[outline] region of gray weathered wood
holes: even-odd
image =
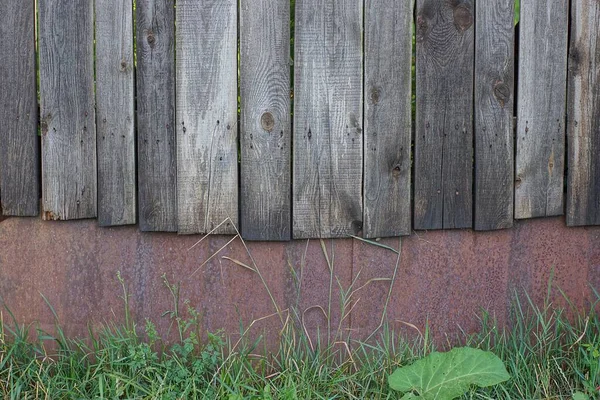
[[[37,134],[37,119],[38,115],[37,102],[35,52],[34,13],[34,0],[20,2],[14,1],[0,1],[0,8],[0,100],[0,179],[1,213],[7,216],[34,216],[39,214],[39,138]]]
[[[96,24],[96,102],[97,124],[98,180],[98,219],[101,226],[136,224],[136,166],[135,162],[134,95],[133,26],[132,4],[131,0],[95,0]]]
[[[416,72],[417,78],[415,152],[414,223],[415,229],[467,228],[472,226],[473,110],[474,51],[473,2],[469,0],[460,1],[434,0],[417,0],[416,36],[417,58]]]
[[[224,222],[214,233],[234,233],[232,224],[237,224],[238,218],[237,87],[237,0],[178,0],[176,10],[177,31],[176,38],[176,94],[178,177],[178,227],[181,234],[208,233]]]
[[[569,66],[568,105],[568,136],[569,162],[567,208],[567,224],[571,226],[592,225],[600,225],[600,2],[592,0],[573,0],[571,7],[571,36]]]
[[[569,13],[568,0],[530,0],[522,2],[520,10],[519,70],[517,108],[517,146],[515,192],[515,218],[520,219],[564,214],[563,204],[565,133],[568,17]]]
[[[363,166],[362,113],[362,0],[296,0],[295,41],[294,119],[293,202],[293,238],[340,237],[359,234],[362,228],[362,170]]]
[[[290,95],[290,0],[242,0],[240,19],[240,79],[241,101],[241,225],[243,238],[251,240],[289,240],[291,236],[291,122]]]
[[[94,18],[93,0],[39,0],[39,46],[42,153],[42,174],[43,218],[50,220],[64,220],[96,217],[97,209],[96,127],[95,123],[93,26]]]
[[[491,230],[508,228],[513,225],[514,191],[514,142],[513,138],[514,80],[514,0],[478,0],[476,13],[475,92],[475,230]]]
[[[406,235],[411,232],[411,77],[413,5],[411,1],[367,0],[365,7],[365,71],[364,174],[364,236],[370,238]]]
[[[137,124],[139,225],[142,231],[163,231],[172,232],[177,231],[177,175],[175,125],[175,19],[174,0],[136,0],[136,42],[137,62],[136,75],[137,93]]]

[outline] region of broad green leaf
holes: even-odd
[[[466,347],[462,348],[456,348],[446,353],[435,352],[409,366],[397,369],[389,378],[390,388],[405,393],[419,394],[412,399],[431,400],[451,400],[461,396],[468,391],[471,386],[486,387],[495,385],[505,381],[510,378],[501,360],[492,353],[472,348]]]
[[[589,400],[588,396],[581,392],[575,392],[573,396],[573,400]]]

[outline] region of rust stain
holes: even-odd
[[[276,341],[279,322],[265,288],[256,274],[223,257],[251,265],[254,258],[281,310],[297,309],[304,313],[306,328],[314,339],[328,324],[320,309],[328,305],[331,267],[339,282],[334,282],[333,302],[338,305],[342,289],[361,288],[353,296],[357,301],[350,316],[342,320],[339,307],[332,307],[331,323],[357,338],[367,336],[379,325],[385,301],[391,292],[388,315],[393,328],[403,332],[408,322],[421,329],[429,322],[433,335],[440,340],[459,333],[459,324],[466,332],[479,328],[478,316],[483,308],[496,316],[500,324],[506,323],[513,287],[527,291],[535,301],[543,301],[552,270],[556,284],[583,310],[593,294],[587,284],[600,285],[600,228],[566,228],[563,217],[517,222],[512,230],[482,233],[469,230],[417,232],[406,238],[383,239],[380,243],[395,248],[402,242],[396,280],[390,290],[391,278],[396,267],[397,255],[388,250],[355,240],[295,241],[284,243],[247,243],[252,259],[239,239],[226,246],[231,237],[214,235],[193,248],[199,238],[166,233],[143,234],[135,227],[113,229],[99,228],[94,220],[45,223],[38,219],[9,218],[0,224],[1,277],[10,284],[0,285],[2,299],[21,323],[53,324],[53,316],[38,293],[44,294],[56,310],[69,335],[86,335],[88,323],[114,319],[123,317],[120,288],[115,273],[120,270],[130,292],[133,318],[140,323],[151,317],[163,333],[168,330],[170,320],[159,315],[174,308],[162,274],[179,286],[181,301],[189,300],[189,305],[201,311],[203,330],[213,332],[221,328],[235,335],[241,321],[247,326],[253,321],[267,317],[256,325],[256,333],[276,332],[266,340]],[[201,264],[222,248],[221,252],[205,265]],[[553,291],[553,299],[560,303],[560,292]],[[54,218],[53,213],[44,213],[46,218]]]

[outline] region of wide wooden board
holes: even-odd
[[[0,70],[0,203],[1,213],[6,216],[35,216],[39,214],[39,186],[40,182],[39,163],[38,113],[36,79],[34,1],[0,1]]]
[[[472,227],[473,135],[474,36],[474,8],[473,1],[417,0],[416,30],[417,76],[414,191],[414,229],[435,229],[468,228]]]
[[[314,238],[345,237],[359,234],[362,230],[362,184],[363,154],[362,101],[363,97],[362,62],[362,0],[296,0],[295,27],[294,135],[293,180],[293,238]]]
[[[65,220],[97,217],[97,176],[94,80],[94,17],[93,0],[39,0],[39,54],[40,76],[40,121],[42,140],[42,174],[43,218],[49,220]]]
[[[560,215],[564,214],[564,175],[567,61],[567,46],[569,11],[569,0],[530,0],[522,2],[520,12],[519,62],[517,112],[517,144],[515,188],[515,218],[520,219]]]
[[[240,70],[241,116],[241,225],[243,238],[250,240],[289,240],[291,236],[291,124],[290,75],[290,0],[242,0],[240,19]]]
[[[514,196],[514,140],[513,119],[514,97],[514,0],[478,0],[476,14],[475,87],[475,180],[475,230],[492,230],[510,228],[513,224]]]
[[[569,52],[568,107],[568,136],[569,162],[567,208],[566,220],[569,226],[600,225],[600,2],[590,0],[573,0],[571,6],[571,40]]]
[[[178,166],[178,227],[181,234],[208,233],[233,233],[238,220],[237,86],[237,0],[179,0],[177,4],[176,98]]]
[[[174,0],[136,0],[136,41],[137,65],[136,70],[138,181],[139,223],[141,231],[163,231],[172,232],[177,231],[177,177],[175,123],[175,17]]]
[[[96,97],[98,172],[98,221],[101,226],[136,224],[136,187],[134,79],[133,28],[132,2],[127,0],[95,0],[96,22]]]
[[[411,142],[412,138],[411,123],[411,85],[413,4],[408,1],[366,0],[365,7],[365,81],[364,106],[365,110],[364,155],[364,236],[371,238],[406,235],[411,233]]]

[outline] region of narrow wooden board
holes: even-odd
[[[98,180],[98,219],[101,226],[136,224],[136,189],[135,134],[133,30],[132,2],[127,0],[95,0],[96,23],[96,102],[97,124]]]
[[[39,216],[39,140],[37,128],[38,113],[36,81],[34,1],[21,2],[11,1],[0,1],[0,80],[0,152],[0,179],[1,213],[6,216]]]
[[[566,84],[567,74],[567,46],[569,7],[568,0],[531,0],[522,3],[520,9],[519,72],[517,104],[517,145],[515,191],[515,218],[520,219],[560,215],[564,212],[563,202],[565,145]]]
[[[316,238],[343,237],[359,234],[362,229],[362,179],[363,159],[362,110],[363,87],[362,74],[362,0],[296,0],[295,41],[294,121],[293,194],[293,238]]]
[[[411,143],[412,137],[411,124],[411,98],[412,88],[411,75],[413,3],[408,1],[367,0],[365,7],[365,79],[364,106],[365,110],[364,159],[364,236],[370,238],[408,235],[411,231]]]
[[[173,232],[177,231],[177,161],[175,127],[175,17],[174,0],[136,0],[136,41],[137,65],[136,69],[138,176],[139,226],[142,231],[160,231]]]
[[[478,0],[476,13],[475,92],[475,230],[492,230],[510,228],[513,224],[514,196],[514,133],[513,129],[514,89],[514,0]]]
[[[177,31],[176,38],[176,98],[178,166],[178,231],[183,234],[206,233],[235,233],[233,224],[237,225],[238,217],[237,84],[237,0],[178,0],[176,11]]]
[[[472,226],[473,136],[474,35],[474,10],[473,1],[417,0],[416,41],[417,62],[416,67],[417,82],[416,111],[414,201],[414,229],[437,229],[468,228]]]
[[[240,79],[241,101],[241,226],[244,239],[253,240],[289,240],[291,236],[291,138],[290,63],[290,0],[241,0],[240,21]]]
[[[42,137],[42,175],[43,217],[47,220],[65,220],[87,218],[95,218],[97,214],[97,182],[96,137],[94,88],[94,17],[93,0],[83,0],[76,2],[69,0],[39,0],[39,42],[41,131]]]
[[[573,0],[571,6],[571,36],[569,66],[568,105],[568,136],[569,162],[567,208],[567,222],[568,226],[600,225],[600,2],[591,0]]]

